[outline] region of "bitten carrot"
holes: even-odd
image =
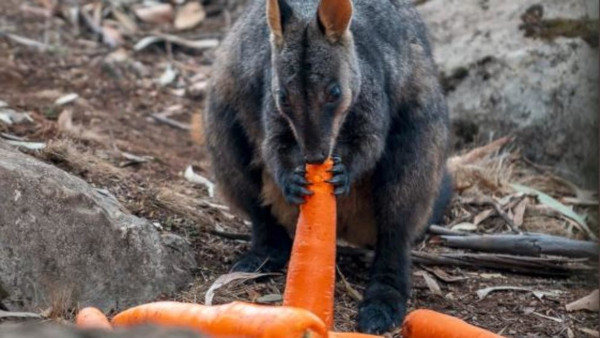
[[[332,329],[333,321],[334,287],[335,283],[336,227],[336,199],[333,193],[333,185],[325,181],[331,179],[332,175],[329,171],[333,166],[333,161],[330,159],[319,165],[307,165],[307,170],[306,178],[311,184],[309,188],[314,194],[308,197],[305,204],[300,206],[300,214],[298,219],[290,261],[287,274],[283,305],[306,309],[317,315],[328,327]]]
[[[420,309],[412,312],[405,318],[402,328],[402,335],[406,338],[502,338],[502,336],[472,325],[467,323],[461,319],[426,309]]]
[[[189,328],[211,336],[223,336],[257,338],[284,337],[299,338],[304,337],[310,332],[314,338],[325,338],[328,334],[324,323],[315,315],[304,309],[285,307],[265,306],[239,302],[213,306],[174,302],[156,302],[138,306],[121,312],[112,319],[113,327],[125,327],[143,324],[151,324]]]
[[[78,312],[75,319],[76,326],[83,328],[87,328],[102,329],[111,330],[112,328],[106,316],[99,309],[92,307],[86,307]]]

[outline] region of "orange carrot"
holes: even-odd
[[[383,338],[383,336],[379,336],[366,334],[349,332],[329,332],[329,338]]]
[[[76,325],[81,328],[108,329],[107,330],[113,329],[109,322],[106,316],[99,309],[92,307],[87,307],[81,310],[80,310],[75,319]]]
[[[189,328],[211,336],[249,337],[296,337],[300,338],[310,333],[315,337],[326,338],[328,333],[325,325],[318,317],[306,310],[302,309],[286,307],[265,306],[239,302],[234,302],[222,305],[212,306],[174,302],[156,302],[135,307],[121,312],[111,320],[114,327],[125,327],[143,324],[151,324]]]
[[[458,318],[447,315],[430,310],[424,309],[420,309],[412,312],[406,316],[402,328],[402,335],[406,338],[502,338],[502,336],[496,334],[478,327],[469,324]]]
[[[307,165],[306,179],[311,183],[310,189],[315,193],[308,197],[305,204],[301,205],[287,276],[283,305],[306,309],[317,315],[330,329],[333,324],[333,311],[335,276],[336,234],[336,199],[333,193],[333,185],[325,181],[331,179],[332,175],[330,171],[334,162],[330,159],[320,165]]]

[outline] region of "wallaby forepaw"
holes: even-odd
[[[391,296],[388,294],[384,297],[377,295],[367,296],[359,308],[358,321],[358,328],[361,332],[373,334],[382,334],[390,331],[400,324],[405,314],[405,303],[399,297]]]
[[[339,196],[348,194],[350,190],[350,178],[346,166],[342,163],[341,158],[337,156],[333,156],[332,159],[334,163],[331,172],[333,173],[333,177],[327,182],[331,183],[334,187],[334,194]]]
[[[293,204],[301,204],[305,203],[305,197],[313,194],[314,193],[307,188],[311,184],[305,179],[306,172],[304,166],[300,166],[294,170],[292,174],[287,177],[283,182],[283,193],[285,198],[288,203]]]

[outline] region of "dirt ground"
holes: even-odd
[[[138,52],[132,50],[133,43],[158,28],[141,24],[137,34],[127,37],[124,46],[116,50],[103,44],[97,36],[82,26],[79,33],[67,21],[56,16],[50,17],[24,9],[22,5],[37,6],[44,1],[5,0],[0,2],[0,99],[16,110],[29,113],[34,122],[12,125],[0,124],[0,132],[4,138],[17,136],[29,141],[46,142],[46,150],[30,153],[81,177],[92,184],[109,190],[134,214],[160,224],[164,230],[184,235],[196,249],[198,265],[194,282],[179,294],[163,297],[169,299],[203,302],[207,289],[221,275],[226,273],[237,256],[249,247],[244,235],[233,239],[222,233],[249,234],[248,224],[209,203],[206,189],[185,179],[182,172],[191,164],[197,174],[211,177],[203,146],[194,141],[187,130],[190,122],[203,108],[203,95],[190,89],[196,86],[201,88],[210,71],[213,53],[160,45],[155,45]],[[598,287],[596,270],[565,277],[543,277],[485,269],[447,266],[436,267],[415,265],[413,281],[414,286],[409,308],[429,308],[450,314],[509,337],[583,337],[594,336],[584,330],[598,330],[598,313],[583,311],[567,312],[564,305],[587,295]],[[359,256],[341,255],[336,293],[336,330],[347,331],[354,330],[358,301],[368,279],[368,264]],[[231,283],[216,292],[215,304],[236,299],[279,304],[285,277],[281,274],[262,279]],[[185,33],[187,37],[222,36],[229,16],[222,11],[208,16],[200,27]],[[540,299],[531,292],[515,291],[496,291],[479,300],[477,290],[495,286],[516,286],[553,293]],[[435,253],[450,252],[431,236],[414,248],[419,251]],[[41,49],[14,41],[2,33],[9,33],[48,43],[53,48]],[[458,196],[447,216],[447,224],[457,225],[465,209],[458,206]],[[178,70],[177,78],[165,86],[157,81],[170,63]],[[184,124],[181,128],[158,122],[151,115],[169,112],[168,117]],[[60,106],[54,100],[74,92],[80,97],[71,103]],[[152,157],[149,161],[141,163],[128,159],[124,153]],[[423,272],[433,277],[441,290],[437,292],[426,283]],[[486,229],[496,228],[501,219],[497,216],[487,222]],[[558,222],[554,226],[563,227],[566,222]]]

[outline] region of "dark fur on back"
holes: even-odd
[[[335,41],[323,35],[323,24],[316,16],[319,0],[277,0],[284,35],[278,41],[267,23],[266,0],[253,0],[230,32],[219,51],[211,79],[205,119],[207,141],[220,191],[230,204],[249,218],[253,225],[252,249],[234,266],[234,270],[281,269],[288,260],[297,207],[289,202],[291,193],[300,191],[293,184],[298,168],[302,168],[306,161],[317,161],[329,155],[339,157],[339,185],[348,184],[349,194],[338,197],[338,225],[341,235],[358,244],[375,247],[375,256],[369,285],[359,312],[359,329],[369,332],[384,332],[401,321],[410,291],[410,249],[413,238],[424,231],[427,225],[441,217],[450,195],[450,182],[445,170],[448,136],[448,116],[425,28],[410,0],[354,0],[350,31]],[[332,85],[339,84],[342,98],[334,104],[327,103],[326,96]],[[282,91],[288,94],[286,105],[282,107]]]

